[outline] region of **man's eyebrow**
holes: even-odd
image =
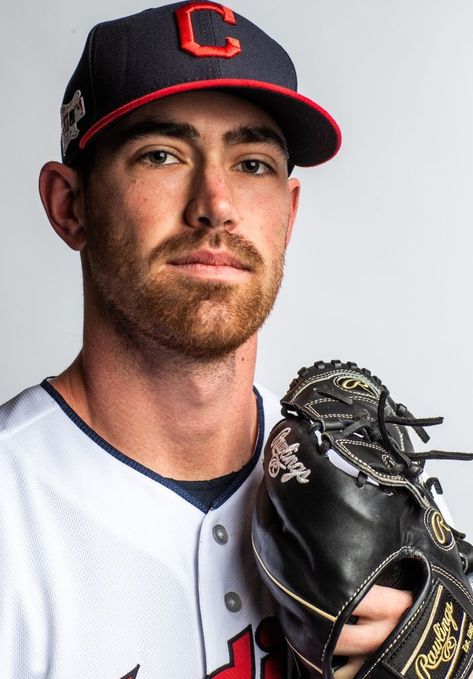
[[[161,121],[154,119],[145,119],[118,131],[114,143],[121,146],[130,141],[154,135],[172,137],[192,141],[196,139],[200,136],[198,130],[190,124],[167,121]]]
[[[289,155],[287,145],[283,137],[272,128],[265,125],[252,125],[250,126],[241,126],[229,131],[224,134],[224,141],[229,144],[233,145],[249,143],[267,143],[275,145],[281,150],[286,158]]]
[[[160,136],[167,136],[185,140],[190,142],[200,138],[199,130],[191,124],[172,121],[166,121],[149,118],[130,125],[122,129],[117,130],[112,142],[115,150],[130,141],[155,135]],[[284,138],[268,125],[243,125],[227,131],[223,136],[225,143],[232,145],[250,143],[263,143],[276,145],[287,159],[289,154]]]

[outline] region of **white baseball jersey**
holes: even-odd
[[[207,512],[201,509],[184,490],[117,451],[92,431],[46,382],[29,389],[0,408],[0,675],[2,679],[232,679],[283,679],[281,644],[274,627],[272,606],[258,579],[250,543],[250,515],[262,472],[260,456],[265,436],[280,417],[279,401],[265,390],[258,395],[260,434],[254,459]]]

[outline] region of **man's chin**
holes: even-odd
[[[209,361],[223,359],[233,353],[255,335],[261,323],[255,321],[255,316],[249,322],[247,314],[228,314],[228,310],[216,307],[210,302],[204,303],[194,313],[178,315],[172,319],[168,319],[165,325],[161,324],[155,328],[154,339],[157,349],[161,346],[188,358]]]

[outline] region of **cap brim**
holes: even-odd
[[[300,166],[313,166],[328,161],[338,152],[341,144],[341,132],[335,120],[318,104],[294,91],[274,84],[258,81],[235,79],[214,79],[210,80],[184,83],[149,93],[121,106],[100,119],[84,134],[79,145],[83,150],[96,134],[100,132],[110,124],[124,115],[150,102],[169,96],[190,91],[216,89],[234,93],[258,105],[272,116],[282,129],[288,146],[291,163]]]

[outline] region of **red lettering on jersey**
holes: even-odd
[[[255,636],[256,642],[261,650],[268,652],[268,655],[261,660],[261,679],[284,679],[286,673],[287,649],[285,639],[279,624],[276,618],[266,618],[261,622],[256,631]]]
[[[213,56],[217,57],[232,58],[241,52],[241,45],[239,40],[231,37],[226,37],[226,42],[224,46],[208,45],[200,45],[195,39],[192,21],[192,14],[196,11],[214,11],[221,15],[224,22],[229,24],[236,25],[236,20],[232,10],[219,4],[211,2],[194,2],[181,7],[175,11],[180,39],[181,48],[197,57],[209,57]]]
[[[230,663],[208,675],[208,679],[255,679],[255,667],[254,656],[253,637],[251,625],[250,625],[236,636],[231,639],[228,643]]]

